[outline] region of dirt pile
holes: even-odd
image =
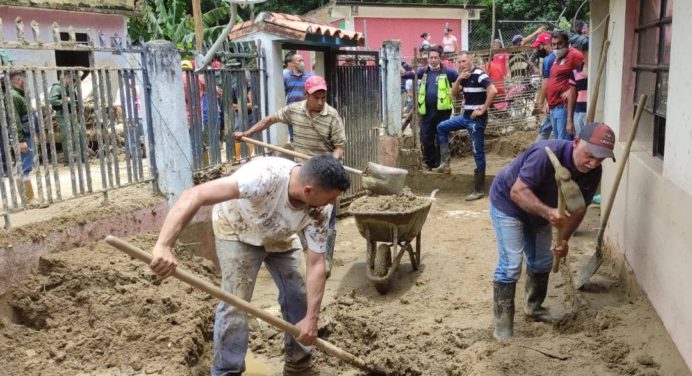
[[[75,374],[86,371],[98,374],[160,374],[164,375],[205,374],[209,373],[212,321],[217,300],[172,278],[159,282],[142,262],[133,259],[100,241],[90,246],[52,254],[40,260],[38,271],[15,290],[8,292],[5,297],[5,317],[0,316],[0,360],[7,375],[34,374],[40,369],[42,375]],[[204,278],[218,282],[212,262],[192,255],[186,249],[176,248],[181,266]],[[156,234],[142,234],[130,241],[148,251],[156,240]]]
[[[416,208],[426,205],[431,201],[428,198],[416,196],[408,187],[404,187],[401,193],[394,195],[365,196],[357,199],[350,205],[349,212],[362,212],[366,213],[373,212],[392,212],[396,213],[409,211]]]

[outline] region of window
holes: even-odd
[[[672,21],[672,0],[640,0],[640,14],[638,26],[635,30],[638,44],[637,61],[634,67],[636,79],[634,103],[638,103],[639,95],[644,94],[648,96],[642,121],[650,123],[648,128],[652,130],[652,154],[660,158],[664,157],[666,118],[668,86],[668,77],[672,31],[671,27]]]

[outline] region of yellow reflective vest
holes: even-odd
[[[453,108],[451,91],[452,91],[452,86],[445,72],[437,76],[437,110],[450,110]],[[425,115],[427,111],[426,106],[426,97],[427,73],[425,73],[422,78],[418,93],[418,111],[420,115]]]

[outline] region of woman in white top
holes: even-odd
[[[458,51],[458,47],[457,38],[453,35],[449,33],[453,30],[447,27],[444,31],[444,36],[442,41],[443,51],[449,54],[456,54]]]

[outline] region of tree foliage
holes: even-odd
[[[138,4],[138,10],[141,16],[130,19],[128,25],[130,36],[133,40],[165,39],[177,43],[194,41],[194,24],[192,18],[192,7],[191,0],[140,0]],[[576,14],[578,9],[586,0],[495,0],[497,20],[534,20],[555,21],[561,15],[571,21],[576,15],[577,19],[588,18],[588,3]],[[325,5],[331,1],[327,0],[269,0],[254,7],[238,7],[238,23],[264,11],[268,11],[300,15]],[[230,15],[230,5],[228,0],[201,0],[205,41],[213,41],[228,22]],[[486,31],[489,38],[492,31],[491,21],[493,0],[374,0],[368,1],[362,0],[361,3],[393,3],[481,5],[488,7],[481,14],[481,20],[472,21],[472,27],[476,31]],[[525,29],[535,28],[535,24],[528,24]]]

